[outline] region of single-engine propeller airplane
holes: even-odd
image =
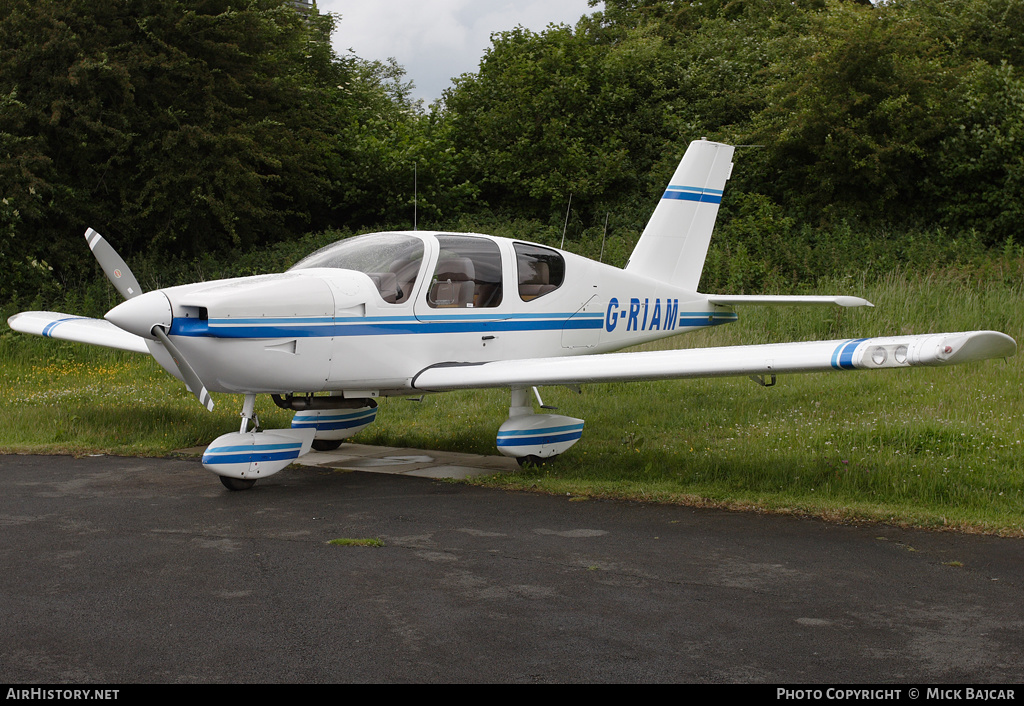
[[[242,490],[277,472],[313,448],[333,448],[374,421],[379,397],[441,392],[465,388],[510,388],[510,414],[497,433],[497,450],[520,461],[548,459],[566,451],[582,437],[583,419],[535,412],[530,388],[598,382],[747,375],[763,382],[783,373],[950,365],[1016,354],[1016,341],[1001,332],[981,331],[631,353],[610,353],[628,346],[737,320],[733,307],[749,304],[871,306],[865,299],[846,296],[730,296],[696,292],[725,185],[731,174],[734,147],[705,140],[692,141],[624,269],[537,244],[478,234],[415,231],[376,233],[347,238],[310,255],[285,272],[176,286],[144,293],[125,262],[97,232],[88,229],[85,239],[110,281],[126,300],[99,320],[51,312],[23,312],[9,318],[16,331],[149,354],[212,411],[210,391],[245,395],[240,430],[217,438],[205,451],[202,461],[231,490]],[[279,406],[296,411],[290,429],[262,430],[253,412],[256,394],[270,394]]]

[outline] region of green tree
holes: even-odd
[[[821,212],[835,214],[860,213],[883,218],[906,217],[908,205],[918,204],[922,185],[930,172],[931,158],[949,128],[949,94],[956,88],[957,74],[943,53],[941,44],[923,25],[888,7],[875,8],[837,4],[814,19],[810,32],[791,44],[794,54],[779,57],[773,70],[781,77],[771,86],[765,109],[755,117],[752,139],[766,145],[764,171],[761,175],[774,198],[800,208],[806,218]]]
[[[935,172],[927,182],[930,197],[943,224],[958,230],[974,229],[985,235],[989,244],[1021,239],[1021,225],[1024,221],[1024,80],[1019,69],[1005,62],[997,67],[978,61],[961,88],[958,101],[962,119],[942,142],[937,152]]]
[[[521,28],[495,35],[477,73],[464,75],[444,97],[445,116],[452,126],[452,140],[464,159],[469,179],[480,184],[482,200],[499,212],[560,222],[570,193],[585,225],[603,222],[606,212],[616,210],[618,223],[641,228],[689,141],[705,136],[733,141],[749,134],[752,116],[764,109],[775,73],[767,69],[787,46],[781,39],[797,35],[807,24],[806,17],[821,10],[822,2],[792,3],[781,0],[688,2],[612,0],[602,10],[580,20],[574,27],[558,26],[537,34]]]
[[[353,165],[365,168],[387,162],[383,155],[372,166],[356,158],[350,134],[380,105],[393,102],[379,76],[354,56],[338,57],[330,47],[333,16],[302,17],[284,0],[4,0],[0,7],[0,94],[11,109],[0,113],[0,145],[11,156],[2,171],[3,191],[17,217],[18,249],[4,256],[21,261],[46,261],[65,277],[82,271],[80,235],[89,224],[106,233],[125,254],[150,250],[185,256],[264,244],[330,225],[335,220],[366,209],[347,200],[349,184],[361,177]]]
[[[495,35],[477,74],[464,74],[444,96],[444,119],[448,121],[455,149],[461,153],[470,180],[479,185],[482,200],[498,211],[547,219],[562,211],[571,194],[578,210],[602,211],[606,199],[634,189],[651,168],[658,143],[663,139],[665,78],[663,43],[659,37],[638,27],[613,41],[598,23],[581,21],[575,29],[567,26],[551,27],[539,34],[520,28]]]

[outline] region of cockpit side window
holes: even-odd
[[[352,270],[365,273],[371,280],[386,303],[399,304],[406,302],[411,295],[416,283],[424,255],[424,244],[419,238],[393,233],[374,233],[346,239],[321,249],[303,259],[290,270],[323,267]]]
[[[427,304],[433,308],[487,308],[500,306],[502,299],[502,267],[500,250],[496,243],[486,238],[457,235],[438,235],[437,239],[440,246],[440,253],[427,295]]]
[[[524,301],[531,301],[556,290],[564,282],[565,266],[563,257],[556,250],[525,243],[514,243],[517,260],[519,296]]]

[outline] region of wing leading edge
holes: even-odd
[[[427,367],[412,380],[415,389],[434,392],[458,389],[517,386],[575,384],[606,382],[758,375],[930,366],[944,366],[1015,355],[1016,343],[1010,336],[994,331],[967,332],[694,349],[498,361],[479,364],[450,363]]]
[[[19,332],[52,338],[96,345],[139,353],[150,354],[145,339],[116,327],[106,320],[75,316],[57,312],[39,311],[31,311],[13,315],[7,320],[10,328]]]

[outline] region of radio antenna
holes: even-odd
[[[563,228],[563,234],[560,249],[564,249],[564,244],[567,228],[571,207],[572,193],[570,193],[567,210],[564,227]]]
[[[606,239],[610,212],[606,212],[606,218],[602,240],[602,244],[600,253],[599,262],[603,262],[603,255],[605,247],[605,243]]]

